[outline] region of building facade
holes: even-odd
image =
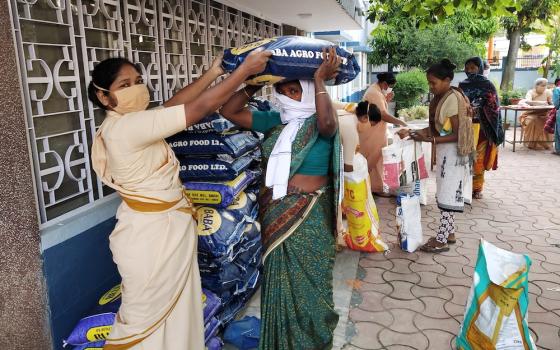
[[[119,276],[108,248],[108,237],[115,224],[114,214],[121,200],[95,176],[90,163],[91,141],[104,116],[87,98],[87,87],[93,67],[105,58],[119,56],[128,58],[140,67],[151,94],[152,105],[158,105],[201,74],[217,54],[226,48],[265,38],[286,34],[331,30],[333,26],[356,30],[362,29],[361,4],[358,0],[315,0],[304,3],[290,0],[284,2],[247,0],[230,1],[194,0],[9,0],[0,4],[0,29],[5,38],[0,58],[0,69],[2,73],[0,166],[1,170],[1,249],[0,262],[2,307],[0,349],[60,349],[64,338],[101,292],[119,282]],[[338,23],[321,19],[329,16],[339,18]],[[294,14],[293,8],[301,8],[301,12]]]

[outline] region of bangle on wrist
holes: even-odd
[[[328,92],[326,91],[320,91],[316,93],[316,97],[317,96],[321,94],[328,94]]]

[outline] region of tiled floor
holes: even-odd
[[[476,261],[479,241],[482,238],[504,249],[529,255],[533,262],[530,274],[530,296],[529,325],[538,349],[560,350],[560,289],[560,252],[560,227],[560,158],[547,152],[533,152],[518,146],[516,154],[509,147],[500,150],[500,170],[488,173],[483,199],[474,201],[472,208],[456,216],[458,241],[449,252],[440,254],[404,253],[396,246],[394,200],[381,198],[376,200],[381,219],[383,238],[393,246],[389,254],[362,254],[360,259],[346,334],[344,349],[396,349],[443,350],[455,348],[454,342],[462,319]],[[434,198],[435,181],[430,179],[429,204],[423,208],[422,219],[425,238],[433,234],[440,215]]]
[[[488,173],[483,199],[477,200],[463,213],[456,216],[458,242],[449,252],[441,254],[405,253],[396,246],[395,209],[394,199],[376,198],[383,237],[392,247],[389,254],[362,254],[347,250],[338,254],[334,273],[335,303],[341,318],[335,333],[334,349],[442,350],[455,349],[454,342],[462,319],[476,261],[479,241],[482,238],[504,249],[529,255],[533,262],[530,274],[530,302],[529,323],[533,337],[540,350],[560,350],[560,290],[556,291],[560,286],[560,157],[544,152],[529,151],[520,146],[514,154],[509,146],[500,150],[500,169]],[[433,234],[439,219],[439,212],[435,204],[435,179],[429,179],[428,205],[422,208],[422,221],[425,238]],[[260,299],[257,295],[247,310],[247,314],[258,316]]]

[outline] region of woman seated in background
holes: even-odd
[[[222,108],[221,113],[224,117],[243,127],[264,133],[263,152],[263,163],[266,168],[265,185],[261,190],[259,201],[262,230],[264,269],[263,275],[261,311],[262,321],[259,349],[328,349],[332,347],[333,333],[338,321],[333,299],[333,271],[335,259],[335,228],[339,189],[340,151],[340,142],[337,130],[337,117],[324,83],[335,76],[341,61],[333,47],[315,74],[314,81],[289,81],[276,84],[274,92],[281,112],[251,112],[246,106],[249,99],[260,87],[248,86],[236,93]]]
[[[551,147],[551,142],[553,139],[553,135],[545,133],[544,128],[548,111],[543,110],[541,111],[532,111],[524,113],[520,118],[521,125],[523,130],[523,137],[525,146],[534,150],[549,150]],[[534,88],[528,91],[525,99],[519,102],[520,105],[530,105],[535,106],[544,105],[552,105],[552,91],[547,89],[548,80],[544,78],[540,78],[535,81]]]
[[[387,135],[387,123],[398,124],[396,125],[407,126],[407,124],[399,119],[391,115],[388,110],[388,98],[391,99],[392,90],[397,81],[393,73],[381,73],[377,75],[378,82],[370,86],[364,94],[364,100],[378,107],[381,113],[381,121],[374,123],[359,123],[358,129],[360,140],[360,152],[367,159],[372,189],[372,192],[377,195],[385,197],[389,195],[383,193],[383,165],[382,148],[386,146],[388,142]]]
[[[474,112],[473,122],[479,125],[477,148],[477,156],[474,166],[473,189],[473,198],[478,199],[482,198],[482,193],[484,182],[484,175],[485,171],[496,170],[498,165],[498,146],[503,143],[504,137],[499,106],[498,95],[495,86],[484,76],[483,63],[481,57],[475,57],[468,59],[465,63],[465,72],[468,78],[459,83],[459,87],[469,99]]]

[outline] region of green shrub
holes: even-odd
[[[411,107],[420,103],[422,96],[428,92],[428,84],[425,72],[419,69],[413,69],[409,71],[400,73],[396,77],[397,83],[394,90],[395,95],[394,98],[398,109]]]
[[[428,119],[429,115],[429,110],[428,106],[421,105],[417,105],[409,108],[399,109],[398,114],[399,118],[404,119],[404,121],[408,122],[414,120],[424,120]]]
[[[513,99],[517,99],[524,98],[525,96],[525,91],[521,89],[512,89],[514,90],[501,91],[500,95],[501,99],[500,103],[502,106],[506,106],[511,104],[511,100]]]

